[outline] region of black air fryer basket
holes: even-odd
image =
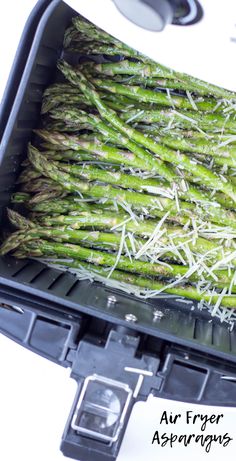
[[[169,298],[161,298],[147,302],[89,281],[80,281],[71,274],[47,267],[39,262],[28,260],[17,260],[12,257],[0,258],[0,307],[0,331],[25,347],[63,366],[72,368],[72,377],[78,381],[78,391],[63,435],[61,447],[64,454],[83,461],[115,460],[133,404],[138,400],[145,400],[151,391],[155,396],[203,404],[236,406],[236,330],[211,317],[207,311],[189,310],[188,304]],[[9,204],[21,163],[25,156],[27,145],[39,120],[43,90],[53,80],[56,70],[56,63],[61,54],[64,32],[76,12],[59,0],[38,2],[27,23],[17,53],[2,105],[3,132],[0,157],[0,226],[5,223],[5,210]],[[124,409],[123,420],[114,430],[114,434],[96,435],[82,431],[79,419],[85,408],[80,396],[89,397],[90,386],[100,386],[114,388],[120,397]],[[137,374],[125,371],[127,367],[144,371],[144,379],[138,395],[134,394],[137,382]]]

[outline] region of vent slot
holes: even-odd
[[[58,270],[45,267],[43,267],[43,269],[31,280],[31,284],[33,284],[35,288],[42,289],[49,289],[49,288],[61,274]]]
[[[1,327],[1,332],[5,333],[8,337],[10,335],[17,340],[24,341],[27,335],[29,326],[33,318],[33,314],[29,312],[25,311],[24,313],[20,315],[16,312],[4,309],[1,309],[0,315]]]
[[[192,363],[183,362],[178,360],[174,360],[169,374],[167,379],[164,385],[164,392],[168,394],[173,398],[180,398],[184,400],[193,399],[199,399],[201,396],[205,385],[207,374],[207,370]]]
[[[39,281],[38,280],[42,277],[40,276],[44,276],[45,272],[48,272],[48,269],[46,268],[42,268],[40,272],[35,275],[31,280],[30,283],[32,284],[36,284],[34,283]]]
[[[223,379],[221,374],[217,372],[214,372],[210,374],[208,382],[206,388],[204,392],[204,399],[210,401],[214,405],[224,405],[225,407],[227,401],[227,405],[234,406],[235,408],[236,396],[236,381]],[[236,375],[234,376],[231,377],[236,379]],[[229,375],[230,377],[230,372]]]
[[[57,296],[66,296],[66,294],[74,284],[75,280],[74,276],[71,274],[66,273],[62,272],[63,273],[58,273],[58,275],[57,277],[51,284],[48,288],[48,290],[53,291],[51,290],[56,291]]]
[[[16,270],[11,276],[14,278],[16,278],[21,272],[22,271],[30,264],[29,261],[22,261],[22,263],[21,267]]]
[[[34,325],[30,336],[29,343],[33,349],[45,354],[48,357],[59,360],[63,360],[65,355],[63,353],[67,340],[70,330],[70,326],[65,324],[38,317]]]
[[[234,327],[234,330],[230,332],[230,342],[231,350],[235,355],[236,353],[236,331]]]
[[[20,282],[29,283],[41,272],[42,268],[42,264],[37,262],[32,261],[34,262],[27,261],[26,265],[21,269],[13,275],[13,278],[17,279],[17,282]]]
[[[220,350],[227,352],[229,352],[231,348],[230,334],[229,330],[222,328],[220,325],[216,324],[212,324],[213,340],[213,345],[216,347],[220,348]]]
[[[78,289],[80,282],[79,280],[76,280],[70,288],[66,293],[65,295],[66,297],[73,296],[74,292]]]
[[[208,345],[212,345],[213,343],[213,336],[212,321],[210,324],[209,321],[204,321],[200,319],[196,319],[194,331],[194,339],[195,339],[203,344]]]
[[[188,338],[193,339],[194,335],[195,327],[195,319],[191,314],[188,316],[183,316],[183,317],[179,323],[178,334],[185,338]]]

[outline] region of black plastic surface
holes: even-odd
[[[166,298],[154,301],[146,302],[119,292],[113,292],[118,300],[114,305],[109,304],[108,299],[112,291],[98,284],[91,285],[90,282],[80,282],[70,274],[47,268],[39,262],[33,261],[18,261],[10,257],[0,258],[0,283],[11,297],[20,296],[23,301],[27,297],[33,304],[36,299],[40,301],[42,310],[45,303],[50,303],[54,312],[79,312],[122,325],[128,324],[125,319],[126,314],[134,314],[137,318],[137,322],[129,325],[132,329],[187,347],[216,356],[229,361],[236,362],[236,335],[235,331],[230,332],[227,325],[220,324],[214,319],[209,323],[210,317],[206,311],[190,310],[189,305]],[[75,12],[65,4],[57,0],[53,0],[48,7],[40,20],[11,112],[3,137],[0,156],[0,213],[0,224],[4,219],[4,208],[8,205],[19,170],[21,161],[25,157],[27,142],[31,139],[32,129],[36,127],[39,119],[42,94],[44,89],[53,79],[55,73],[56,63],[61,51],[64,32]],[[165,314],[160,320],[154,318],[153,313],[153,308],[157,308]],[[0,309],[0,332],[3,313]]]
[[[0,107],[0,140],[4,130],[11,111],[12,107],[19,84],[23,73],[30,49],[38,24],[38,23],[41,18],[43,13],[49,4],[51,0],[39,0],[36,4],[29,17],[24,28],[14,59],[13,63],[6,86],[5,91],[3,95]]]
[[[66,367],[71,366],[71,362],[67,360],[67,356],[68,350],[76,349],[81,329],[85,322],[80,315],[65,314],[61,312],[56,313],[55,310],[51,310],[49,306],[43,308],[36,302],[31,302],[28,298],[22,299],[17,296],[13,297],[0,289],[1,332],[18,343],[30,350],[56,363]],[[19,312],[13,310],[15,306],[23,311]]]
[[[138,401],[146,401],[150,393],[157,397],[195,403],[220,405],[225,406],[235,406],[236,394],[236,365],[228,367],[221,360],[213,360],[191,352],[187,355],[183,348],[177,349],[157,339],[155,345],[148,344],[144,337],[137,335],[131,330],[115,328],[110,325],[109,333],[105,336],[97,336],[95,341],[87,332],[81,339],[77,349],[70,352],[68,356],[72,363],[72,371],[71,376],[78,382],[78,390],[62,438],[61,449],[64,454],[79,460],[90,461],[115,461],[134,403]],[[127,385],[132,393],[118,439],[113,444],[106,444],[94,434],[89,437],[81,431],[77,431],[71,423],[75,419],[79,422],[85,408],[79,401],[83,386],[96,376],[97,376]],[[115,363],[116,367],[111,367],[111,363]],[[86,360],[89,355],[90,361]]]

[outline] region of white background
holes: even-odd
[[[59,451],[60,438],[71,407],[76,389],[76,383],[69,378],[69,371],[27,351],[4,337],[0,335],[0,461],[7,461],[61,461],[65,459]],[[6,81],[22,29],[29,13],[36,2],[35,0],[23,0],[22,2],[14,0],[7,0],[7,2],[2,2],[0,20],[0,60],[1,64],[0,81],[0,99],[4,89]],[[142,424],[136,426],[139,418],[142,422],[146,417],[145,428],[147,428],[148,418],[147,411],[143,410],[135,418],[122,451],[119,461],[140,461],[146,458],[150,461],[157,459],[164,459],[168,460],[172,458],[186,460],[191,456],[191,461],[195,460],[194,453],[200,460],[219,460],[217,454],[220,453],[221,459],[225,452],[228,460],[234,460],[231,450],[212,451],[214,457],[197,452],[194,447],[189,450],[184,449],[167,453],[166,451],[147,453],[147,448],[143,451],[138,442],[143,431]],[[226,425],[229,431],[236,426],[236,413],[235,409],[228,412],[224,409]],[[163,408],[179,412],[179,407],[172,402],[163,403],[155,408],[155,414],[160,415],[159,411]],[[210,414],[214,408],[208,408]],[[234,453],[236,450],[236,445],[234,440]],[[181,425],[178,430],[185,430]]]

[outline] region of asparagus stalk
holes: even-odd
[[[214,140],[219,143],[222,135],[218,133],[205,133],[202,131],[197,131],[194,126],[190,129],[188,129],[173,127],[169,128],[168,125],[164,128],[154,124],[150,125],[144,124],[137,124],[137,128],[141,131],[145,131],[151,134],[155,135],[164,136],[169,135],[176,138],[181,138],[189,140],[189,138],[194,141],[197,140],[206,141],[206,142]]]
[[[92,135],[96,138],[88,136],[81,137],[72,136],[63,133],[51,132],[44,130],[35,130],[38,135],[45,139],[51,139],[51,143],[50,147],[57,149],[59,146],[70,147],[75,150],[57,151],[43,152],[52,159],[57,160],[72,160],[76,162],[91,161],[97,159],[97,161],[101,160],[107,164],[130,166],[132,168],[137,168],[143,171],[150,171],[155,177],[155,170],[149,168],[144,161],[136,157],[130,152],[126,151],[122,151],[109,145],[103,144],[106,140],[106,137],[102,135]],[[190,185],[187,186],[187,189],[184,194],[179,186],[179,195],[185,198],[185,200],[208,201],[212,201],[212,199],[206,191],[197,190],[197,188]],[[234,208],[234,201],[220,193],[214,193],[214,199],[215,201],[227,208]],[[164,187],[170,187],[169,183],[158,178],[158,182]],[[222,162],[216,156],[216,163],[221,165],[226,157],[223,157]],[[233,158],[228,160],[231,165],[234,165],[234,160]],[[188,179],[193,182],[194,180],[191,176]],[[83,150],[88,153],[87,154],[83,154]],[[233,182],[233,178],[229,178],[229,180]]]
[[[77,162],[81,163],[86,162],[96,161],[96,163],[105,163],[105,159],[103,162],[99,161],[99,157],[95,155],[90,154],[86,151],[85,150],[83,151],[82,149],[77,152],[74,150],[69,150],[71,149],[63,151],[64,150],[47,151],[43,151],[42,154],[46,157],[50,159],[57,160],[63,160],[65,161],[70,160],[74,160],[77,164]]]
[[[139,237],[149,238],[155,234],[157,226],[160,226],[159,222],[153,220],[141,221],[131,221],[129,215],[105,210],[101,213],[95,213],[92,206],[90,211],[80,211],[80,214],[75,215],[64,215],[44,217],[40,216],[37,221],[37,225],[45,227],[50,226],[63,229],[75,229],[91,228],[94,230],[102,230],[119,232],[123,229],[124,223],[127,232]],[[164,245],[168,249],[162,251],[162,255],[167,253],[168,257],[170,253],[179,259],[179,254],[184,255],[182,245],[188,244],[190,250],[195,255],[207,255],[208,262],[211,263],[221,260],[228,255],[229,248],[224,248],[224,246],[216,241],[212,241],[202,237],[194,237],[192,232],[184,232],[182,227],[170,226],[167,222],[164,227],[164,232],[159,238],[160,245]],[[179,253],[175,249],[178,248]],[[13,224],[15,223],[11,220]]]
[[[64,190],[62,186],[55,181],[51,180],[48,178],[46,178],[41,177],[33,181],[25,183],[22,184],[21,189],[22,192],[33,192],[54,191],[62,191]],[[47,158],[44,159],[47,161]]]
[[[40,178],[41,174],[36,170],[32,169],[32,165],[31,167],[26,167],[21,173],[17,180],[17,184],[19,184],[31,181],[35,179],[36,179]]]
[[[39,239],[52,240],[61,243],[71,243],[75,244],[80,243],[86,247],[88,246],[94,248],[102,248],[108,250],[119,250],[120,242],[120,235],[113,233],[109,233],[97,231],[81,230],[74,230],[61,227],[62,228],[42,227],[36,226],[32,229],[17,231],[9,236],[0,247],[0,255],[3,256],[19,247],[22,243],[26,243],[33,240],[37,241]],[[145,244],[145,240],[140,238],[136,241],[140,246]],[[131,243],[127,240],[126,244],[131,253],[132,253]]]
[[[79,213],[75,215],[71,215],[37,216],[36,223],[30,221],[31,227],[37,225],[46,227],[51,226],[59,227],[64,229],[69,228],[73,229],[90,228],[109,231],[115,230],[116,232],[120,232],[125,222],[126,227],[126,231],[140,237],[150,237],[155,233],[157,225],[159,225],[159,221],[149,219],[144,221],[136,219],[135,221],[131,219],[129,215],[106,208],[107,202],[105,205],[91,204],[80,202],[78,204]],[[181,227],[171,226],[166,221],[164,236],[162,236],[162,242],[166,245],[170,239],[177,245],[187,242],[191,251],[202,253],[212,253],[210,260],[221,259],[225,256],[224,251],[215,241],[206,240],[210,238],[207,234],[207,239],[202,237],[195,237],[191,240],[192,231],[185,233]],[[12,210],[8,210],[8,215],[11,222],[16,228],[23,229],[29,227],[27,221],[16,212]],[[34,207],[37,211],[50,213],[55,203],[52,199],[52,204],[51,209],[47,203],[38,204]],[[76,198],[68,196],[62,203],[66,205],[66,202],[70,206]]]
[[[87,203],[79,201],[75,196],[72,202],[68,203],[68,196],[66,201],[59,200],[54,200],[53,197],[58,197],[66,194],[66,192],[61,189],[57,191],[50,191],[48,193],[38,192],[33,198],[29,193],[19,192],[12,194],[11,201],[13,203],[23,203],[32,210],[45,213],[59,213],[74,212],[81,209],[83,204],[84,210]],[[234,208],[234,202],[229,200],[224,194],[214,193],[214,199],[225,208]],[[164,182],[160,182],[160,187],[164,190],[168,191],[169,184]],[[114,205],[112,201],[106,201],[106,208],[114,208]],[[45,198],[51,199],[45,203]]]
[[[73,192],[80,192],[95,198],[106,198],[129,204],[140,209],[140,208],[147,207],[151,208],[153,216],[158,216],[162,215],[164,210],[172,211],[173,215],[173,219],[184,224],[188,221],[189,212],[192,215],[195,206],[189,203],[183,204],[186,214],[183,216],[183,208],[181,211],[181,216],[176,217],[176,202],[170,199],[159,197],[157,198],[151,195],[128,191],[126,190],[116,189],[109,185],[103,186],[81,181],[65,172],[60,171],[56,162],[49,161],[42,156],[36,149],[29,145],[29,151],[28,155],[29,159],[36,169],[38,169],[43,174],[61,185],[66,190]]]
[[[71,66],[64,62],[60,62],[59,67],[65,76],[72,83],[78,86],[88,99],[90,99],[96,106],[102,117],[109,121],[116,129],[131,139],[158,155],[163,160],[180,166],[189,171],[195,176],[201,178],[203,184],[214,189],[224,192],[229,197],[236,202],[236,188],[225,178],[223,179],[203,166],[193,161],[186,155],[182,153],[172,151],[166,147],[161,146],[152,139],[135,129],[131,128],[120,119],[113,110],[109,109],[103,102],[94,88],[87,80],[81,72],[75,72]]]
[[[32,196],[28,193],[20,192],[15,192],[17,193],[13,193],[11,197],[11,202],[14,203],[25,203],[29,201],[31,197]]]
[[[33,147],[29,145],[29,151],[28,155],[29,159],[35,168],[48,177],[61,185],[62,188],[71,192],[80,192],[95,198],[106,198],[127,204],[137,209],[141,210],[145,207],[149,209],[152,216],[162,216],[164,212],[169,211],[170,214],[168,218],[181,224],[186,224],[190,218],[195,217],[197,221],[208,220],[236,228],[236,216],[234,212],[228,211],[213,205],[201,203],[201,208],[191,203],[183,202],[179,203],[181,213],[176,214],[176,202],[170,199],[161,197],[157,197],[147,194],[125,190],[116,189],[109,185],[103,186],[81,181],[67,173],[59,170],[57,163],[46,159]]]
[[[51,121],[51,120],[43,124],[44,128],[47,130],[63,132],[68,132],[77,133],[84,130],[91,130],[91,125],[81,124],[79,126],[72,123],[67,123],[66,121],[60,120],[55,120]]]
[[[199,132],[180,130],[167,131],[159,129],[150,125],[140,125],[139,130],[152,136],[159,142],[172,148],[175,149],[190,153],[197,153],[207,155],[220,157],[228,159],[236,158],[236,150],[235,145],[229,146],[230,145],[222,146],[221,147],[219,138],[207,138]],[[79,136],[80,140],[98,143],[102,144],[107,142],[107,138],[100,133],[83,134]]]
[[[223,132],[226,131],[229,133],[236,134],[236,125],[234,116],[228,119],[219,114],[213,113],[204,113],[189,111],[185,112],[180,112],[173,109],[162,109],[145,111],[138,109],[139,110],[134,109],[129,111],[129,113],[121,112],[120,117],[124,120],[135,120],[135,123],[140,122],[149,123],[159,123],[162,125],[168,125],[170,122],[184,128],[201,129],[213,132],[218,129]]]
[[[64,118],[68,120],[73,120],[74,123],[80,123],[81,121],[89,123],[96,126],[96,128],[100,130],[103,136],[107,136],[107,140],[118,143],[119,145],[123,145],[135,153],[140,153],[140,147],[136,144],[129,141],[121,135],[117,134],[114,130],[112,131],[109,126],[101,122],[99,118],[74,109],[66,108],[62,108],[52,112],[52,116],[58,118]],[[163,169],[157,168],[156,162],[156,158],[147,161],[144,156],[148,154],[145,150],[141,149],[142,159],[146,165],[142,166],[139,161],[140,168],[149,171],[157,172],[159,175],[162,171],[164,177],[170,182],[178,185],[182,181],[182,177],[178,177],[169,170],[167,165],[168,173],[167,175],[165,170],[164,174]],[[95,149],[90,145],[83,143],[80,146],[104,157],[107,152],[106,158],[111,158],[111,152],[116,163],[120,163],[119,159],[116,155],[117,161],[116,161],[114,156],[115,152],[114,148],[106,147],[100,147]],[[191,200],[202,201],[208,200],[205,192],[205,194],[191,185],[187,185],[186,197],[190,198]],[[56,144],[60,141],[65,145],[71,148],[77,148],[78,141],[71,138],[66,137],[66,141],[60,134],[55,137],[53,133],[53,138],[50,140]],[[122,164],[128,164],[127,160],[122,156]],[[133,165],[136,168],[138,164],[134,158]],[[37,131],[38,134],[45,137],[45,133]],[[100,154],[101,150],[103,154]],[[118,155],[119,151],[117,151]]]
[[[64,48],[68,48],[71,42],[71,41],[76,40],[77,36],[79,35],[77,30],[72,24],[71,26],[67,28],[64,35],[64,39],[63,44]]]
[[[50,111],[51,110],[56,106],[66,101],[68,105],[69,104],[78,105],[83,107],[86,106],[91,106],[90,102],[86,100],[85,99],[81,93],[74,94],[69,92],[70,93],[64,93],[51,95],[50,97],[44,97],[43,100],[41,110],[41,114],[43,115]]]
[[[34,228],[35,226],[34,222],[27,218],[23,216],[17,212],[11,209],[7,209],[7,212],[8,218],[12,225],[16,227],[18,229],[23,229],[25,230]]]
[[[64,226],[55,228],[51,227],[41,227],[32,223],[28,224],[29,221],[17,214],[9,217],[12,223],[21,230],[10,235],[4,242],[0,248],[0,255],[4,255],[16,249],[23,243],[25,243],[31,240],[37,240],[40,238],[52,240],[62,243],[62,242],[73,243],[82,243],[83,246],[95,248],[102,248],[108,250],[119,250],[120,244],[120,236],[116,233],[106,233],[98,231],[78,230],[70,229]],[[209,243],[200,238],[198,242],[193,245],[194,251],[201,250],[205,243],[206,243],[206,251],[209,251]],[[179,256],[170,251],[171,252],[165,251],[161,256],[164,261],[167,257],[170,260],[179,261]],[[132,245],[129,239],[126,239],[125,248],[122,249],[122,253],[126,253],[126,248],[128,249],[129,255],[135,256]],[[139,248],[146,244],[146,240],[142,238],[135,238],[135,245]],[[167,238],[163,237],[161,240],[164,245],[167,241]],[[177,242],[184,242],[183,238]],[[172,234],[176,236],[176,232]],[[211,243],[210,246],[215,247]]]
[[[112,273],[112,279],[121,282],[125,284],[129,284],[128,288],[132,293],[132,285],[133,287],[133,293],[142,297],[150,298],[150,297],[154,298],[161,292],[171,294],[177,297],[181,297],[199,301],[203,300],[208,303],[215,304],[217,301],[219,295],[212,292],[200,292],[197,288],[192,285],[170,286],[164,282],[159,281],[155,279],[146,278],[139,275],[129,273],[119,270],[114,270]],[[76,270],[86,269],[88,275],[89,274],[96,279],[101,281],[101,277],[103,277],[102,282],[109,286],[109,279],[107,279],[107,270],[102,267],[93,265],[93,264],[75,260],[69,263],[65,261],[55,261],[54,262],[48,261],[53,264],[54,263],[62,266],[68,267],[70,271],[77,273]],[[236,304],[236,296],[227,296],[227,295],[222,298],[221,304],[222,306],[234,309]],[[117,286],[121,289],[123,287]]]
[[[141,158],[131,151],[123,150],[118,149],[97,141],[91,142],[87,142],[79,137],[65,134],[65,133],[52,132],[45,130],[35,130],[36,134],[45,140],[47,139],[56,150],[58,146],[62,146],[68,149],[72,149],[76,151],[76,156],[80,154],[81,151],[86,151],[95,155],[104,161],[108,160],[112,163],[122,164],[147,171],[159,172],[159,164],[154,161],[146,162],[146,158]],[[85,118],[92,122],[92,118],[95,123],[99,123],[99,118],[91,115],[84,114]],[[71,159],[76,159],[79,157],[71,157]],[[116,142],[116,138],[112,138],[113,141]],[[171,176],[172,181],[175,176]],[[109,126],[108,128],[108,137],[109,135]],[[62,156],[64,156],[64,152],[63,150]],[[104,123],[104,130],[106,127]],[[123,144],[121,139],[120,143]],[[118,134],[117,138],[119,138]]]
[[[119,186],[125,189],[133,189],[142,192],[148,192],[154,195],[166,197],[175,200],[176,189],[173,189],[170,184],[156,179],[144,179],[120,172],[121,171],[108,171],[104,169],[96,168],[93,164],[74,165],[70,165],[63,163],[58,163],[57,167],[70,174],[92,181],[98,181]],[[198,200],[201,193],[201,190],[196,197],[195,189],[193,193],[191,188],[186,191],[185,186],[184,189],[178,189],[178,197],[192,201]],[[206,193],[202,192],[202,201],[207,202],[207,201],[211,202],[210,196],[208,197]],[[182,203],[180,201],[180,207],[182,207]]]
[[[201,139],[187,138],[183,135],[176,136],[175,134],[167,131],[166,134],[160,134],[160,130],[156,130],[156,134],[153,129],[152,137],[153,135],[156,140],[169,147],[175,149],[187,152],[197,153],[207,155],[214,156],[218,156],[222,158],[222,160],[227,159],[236,159],[236,150],[235,146],[229,146],[219,147],[219,142],[213,141],[205,138]],[[144,126],[142,131],[148,132]]]
[[[189,109],[193,110],[193,105],[189,99],[184,96],[173,95],[168,95],[164,93],[160,92],[156,92],[152,90],[143,88],[139,86],[125,85],[120,84],[112,81],[101,79],[96,78],[91,80],[94,85],[99,88],[118,95],[123,95],[127,96],[132,99],[140,101],[146,103],[153,103],[157,104],[161,106],[173,107],[177,109]],[[212,98],[206,98],[202,101],[195,103],[197,110],[211,112],[215,109],[217,111],[221,109],[216,107],[216,101]]]
[[[181,137],[176,137],[172,134],[164,135],[158,135],[153,136],[156,142],[159,142],[171,148],[179,150],[184,152],[196,154],[200,154],[206,156],[214,157],[216,165],[227,165],[236,168],[236,151],[235,146],[219,147],[219,143],[214,142],[204,139],[192,139]],[[105,136],[101,135],[94,134],[88,135],[80,136],[80,143],[81,141],[81,137],[86,147],[86,139],[88,143],[87,145],[93,145],[92,143],[98,144],[102,145],[102,141],[105,142],[106,140]],[[58,159],[63,159],[63,155],[62,153]],[[204,160],[205,159],[199,156],[200,160]],[[139,131],[142,131],[145,133],[145,128]],[[48,135],[52,135],[53,137],[53,132]]]
[[[38,257],[53,255],[56,255],[62,257],[84,260],[97,265],[112,267],[134,273],[145,275],[177,278],[181,277],[183,279],[186,277],[194,281],[198,280],[199,276],[197,272],[197,267],[195,272],[191,273],[190,268],[184,266],[173,264],[164,265],[146,261],[134,260],[130,261],[129,257],[121,256],[118,260],[116,255],[88,248],[82,247],[78,245],[64,243],[64,244],[46,241],[47,240],[37,240],[37,242],[32,241],[21,243],[21,248],[26,255]],[[220,283],[230,283],[231,279],[228,275],[228,270],[217,270],[215,273]],[[212,276],[206,271],[203,276],[208,280],[212,280]]]
[[[90,127],[94,127],[98,130],[112,142],[121,144],[127,149],[134,153],[140,159],[144,160],[146,164],[146,169],[155,171],[165,178],[170,182],[176,180],[176,175],[168,165],[164,164],[159,158],[153,157],[153,155],[145,149],[122,134],[118,132],[111,127],[105,123],[98,117],[93,114],[88,114],[80,110],[68,107],[67,108],[62,107],[55,110],[51,111],[51,115],[53,118],[66,120],[70,122],[72,121],[76,124],[85,123],[89,123]]]
[[[74,42],[68,47],[68,51],[73,53],[78,53],[84,56],[99,55],[103,54],[109,56],[119,56],[120,53],[123,57],[131,58],[135,57],[139,59],[142,58],[139,53],[129,49],[123,48],[118,49],[111,45],[104,43],[94,42],[90,42],[86,40],[86,41],[80,43]]]
[[[41,114],[45,114],[51,110],[55,107],[60,104],[76,105],[82,107],[86,106],[91,107],[91,102],[84,98],[83,94],[79,93],[74,94],[70,92],[68,93],[62,92],[64,93],[55,94],[43,98],[43,101],[41,109]],[[131,99],[124,97],[120,94],[118,97],[111,94],[98,92],[99,93],[109,107],[115,110],[122,111],[127,110],[127,106],[131,107],[129,108],[135,107],[135,102]],[[150,106],[142,104],[144,105],[139,104],[138,107],[148,109]]]
[[[164,90],[168,89],[172,90],[176,90],[184,92],[188,91],[195,94],[197,100],[199,96],[209,96],[210,93],[206,90],[200,88],[196,90],[196,85],[191,86],[191,83],[186,84],[186,82],[178,80],[177,78],[150,77],[144,76],[140,73],[140,75],[129,75],[131,76],[123,75],[118,73],[112,76],[114,81],[125,84],[131,84],[158,89]],[[89,72],[93,75],[97,75],[100,77],[105,74],[100,74],[96,71],[92,65],[89,68]],[[87,63],[82,68],[86,70]],[[216,100],[215,104],[218,102]]]
[[[149,59],[137,51],[132,49],[125,44],[108,34],[91,23],[79,17],[75,17],[73,20],[74,27],[78,30],[79,34],[91,39],[93,43],[97,41],[106,44],[113,45],[109,48],[112,49],[116,48],[116,54],[118,54],[126,56],[145,60]],[[104,52],[104,54],[110,54]]]
[[[186,84],[186,89],[188,89],[202,95],[211,95],[217,98],[233,99],[236,97],[234,92],[229,91],[211,84],[198,79],[191,76],[174,71],[163,66],[158,63],[150,62],[152,63],[144,62],[132,62],[127,60],[117,62],[97,64],[94,68],[98,73],[104,73],[107,75],[134,75],[144,77],[153,77],[162,78],[175,79]]]
[[[214,156],[214,163],[217,165],[227,166],[231,167],[236,168],[236,158],[232,157],[227,158],[229,157],[219,156]]]
[[[45,203],[45,202],[53,200],[54,198],[61,199],[65,194],[65,192],[61,190],[50,190],[48,191],[40,192],[36,194],[29,200],[28,205],[31,207],[41,203]]]
[[[133,189],[142,192],[148,192],[155,195],[160,195],[168,198],[175,199],[175,190],[169,183],[150,178],[145,179],[116,171],[108,171],[103,169],[97,168],[92,164],[74,165],[70,165],[62,163],[58,163],[58,168],[59,168],[66,172],[90,181],[99,181],[110,184],[113,184],[125,189]],[[194,201],[199,200],[199,195],[195,194],[195,188],[193,193],[191,186],[186,192],[186,188],[182,189],[178,188],[178,196],[183,199],[189,201]],[[219,193],[214,195],[214,199],[225,206],[229,208],[234,207],[234,202],[224,195]],[[204,202],[212,203],[212,198],[206,192],[202,192],[201,200]],[[201,193],[199,189],[199,194]]]
[[[175,78],[186,83],[187,88],[191,85],[194,92],[194,87],[199,93],[208,95],[210,94],[220,98],[228,98],[230,99],[235,98],[235,93],[216,86],[191,76],[174,71],[155,62],[149,58],[131,48],[95,26],[79,17],[73,19],[73,23],[78,32],[93,41],[96,40],[100,42],[114,45],[118,51],[117,54],[137,58],[144,62],[142,64],[144,69],[138,71],[137,75],[143,75],[147,76],[146,66],[149,62],[152,67],[151,77],[156,71],[157,77],[171,78]],[[128,67],[131,61],[126,61],[124,67]],[[139,63],[131,63],[134,64],[141,64]],[[133,71],[131,75],[135,74]],[[116,63],[110,63],[115,65]]]

